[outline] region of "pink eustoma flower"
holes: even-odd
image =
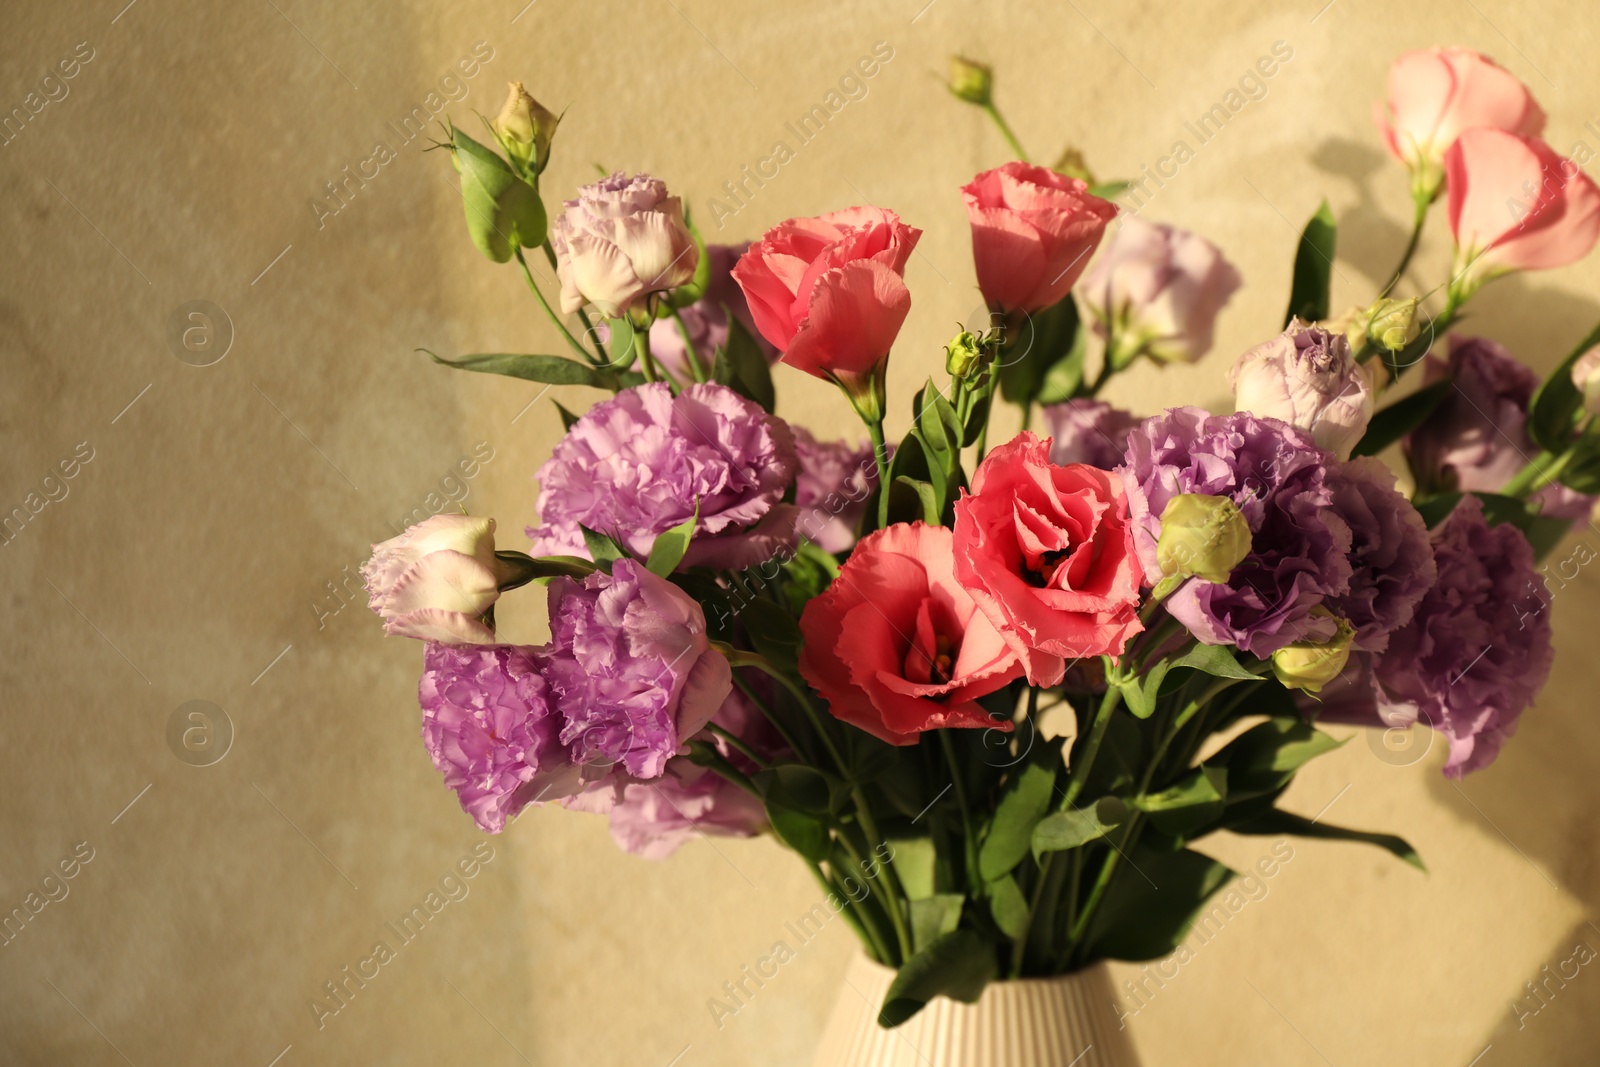
[[[1016,161],[980,174],[962,189],[971,227],[978,284],[989,307],[1010,312],[1032,313],[1059,303],[1082,274],[1109,221],[1116,216],[1116,206],[1089,193],[1087,183],[1038,166]]]

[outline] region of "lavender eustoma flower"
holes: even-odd
[[[709,646],[703,610],[689,595],[631,559],[614,560],[610,576],[599,570],[583,579],[557,578],[550,583],[551,643],[539,654],[541,670],[550,687],[550,700],[560,707],[565,720],[559,737],[585,767],[614,767],[616,771],[639,779],[657,778],[690,737],[705,728],[732,688],[728,661]]]
[[[1453,387],[1418,428],[1406,437],[1402,445],[1417,484],[1428,492],[1451,490],[1499,492],[1538,451],[1526,432],[1529,405],[1540,380],[1536,374],[1494,341],[1452,335],[1448,360],[1428,355],[1424,370],[1424,385],[1453,377]],[[1532,495],[1546,516],[1571,520],[1587,518],[1596,499],[1555,483]]]
[[[686,225],[680,198],[668,195],[665,183],[644,173],[629,177],[618,171],[595,183],[581,187],[551,228],[550,239],[561,284],[560,304],[564,314],[570,314],[589,303],[608,318],[643,308],[650,294],[675,288],[691,281],[698,264],[698,248]]]
[[[1355,631],[1352,648],[1364,651],[1383,651],[1391,633],[1410,621],[1419,602],[1435,582],[1437,571],[1426,523],[1409,501],[1395,489],[1395,475],[1376,457],[1360,457],[1332,467],[1327,480],[1332,490],[1332,510],[1350,530],[1352,541],[1348,557],[1353,569],[1347,594],[1328,599],[1328,608],[1348,621]]]
[[[834,554],[848,550],[856,542],[856,529],[876,480],[876,464],[870,442],[853,446],[844,441],[820,442],[805,428],[793,427],[798,464],[795,484],[795,504],[800,510],[799,531],[826,551]]]
[[[1114,469],[1121,464],[1129,434],[1142,420],[1128,412],[1100,400],[1077,398],[1042,408],[1052,439],[1050,462],[1057,465],[1082,463],[1106,470]]]
[[[1186,493],[1226,496],[1234,501],[1250,526],[1253,548],[1224,584],[1190,578],[1165,600],[1166,610],[1205,644],[1232,644],[1263,659],[1290,643],[1330,640],[1338,629],[1334,618],[1311,612],[1327,598],[1349,592],[1351,532],[1329,508],[1334,496],[1327,482],[1332,456],[1316,446],[1309,435],[1281,421],[1244,413],[1215,417],[1198,408],[1179,407],[1147,420],[1131,433],[1121,475],[1127,490],[1136,547],[1151,586],[1163,577],[1156,553],[1163,510],[1173,497]]]
[[[639,558],[647,558],[656,536],[698,514],[693,541],[681,567],[704,565],[734,570],[764,561],[793,541],[797,508],[780,502],[795,474],[796,461],[794,438],[787,424],[731,390],[718,384],[696,384],[674,397],[666,383],[654,383],[627,389],[591,408],[569,431],[536,475],[542,485],[537,501],[542,523],[528,529],[535,555],[588,555],[580,526],[608,534]]]
[[[431,760],[482,831],[496,833],[531,801],[561,798],[578,790],[582,776],[560,734],[565,721],[535,660],[539,650],[509,645],[458,646],[430,643],[426,648],[418,698],[423,711],[422,735]]]
[[[1468,495],[1431,534],[1439,576],[1408,624],[1391,635],[1385,652],[1355,660],[1319,718],[1376,727],[1401,727],[1420,721],[1445,735],[1450,745],[1444,773],[1453,779],[1491,764],[1548,678],[1554,655],[1546,589],[1535,568],[1532,550],[1523,534],[1511,525],[1488,526],[1478,498]]]

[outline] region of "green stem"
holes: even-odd
[[[1401,279],[1419,245],[1420,240],[1426,221],[1431,200],[1415,197],[1415,207],[1414,224],[1407,244],[1391,279],[1379,294],[1380,299],[1388,296]]]
[[[887,482],[889,460],[883,426],[881,417],[874,420],[866,420],[874,451],[874,457],[877,473],[879,528],[886,526],[889,507],[890,488]]]
[[[788,745],[797,755],[807,756],[806,749],[797,743],[793,735],[767,702],[756,693],[753,688],[734,670],[732,676],[733,683],[749,701],[757,707],[780,734]]]
[[[1121,688],[1108,679],[1108,689],[1096,713],[1081,759],[1075,761],[1070,769],[1068,786],[1058,810],[1068,810],[1082,791],[1093,766],[1112,715],[1121,700]]]
[[[707,724],[708,730],[727,741],[730,745],[749,759],[760,769],[765,769],[767,765],[765,758],[758,753],[742,740],[723,727],[713,722]]]
[[[1543,449],[1525,465],[1501,490],[1501,495],[1522,498],[1541,489],[1556,480],[1572,458],[1573,452],[1570,448],[1558,455]]]
[[[909,926],[899,902],[906,896],[890,859],[879,859],[886,907],[902,953],[901,960],[909,959],[913,952],[913,948]],[[880,835],[860,787],[856,785],[852,790],[852,797],[857,809],[857,817],[875,855],[882,857],[885,839]]]
[[[699,354],[686,325],[678,309],[674,307],[670,312],[685,346],[686,354],[686,361],[689,366],[690,372],[696,383],[703,383],[707,381],[704,367],[700,360]]]
[[[527,285],[551,321],[557,328],[570,347],[588,363],[594,363],[595,357],[576,340],[563,322],[556,314],[539,288],[519,246],[515,251],[515,256],[520,266]]]
[[[963,836],[964,865],[966,869],[966,879],[971,895],[977,897],[982,895],[981,877],[978,866],[978,848],[964,781],[949,729],[937,730],[943,755],[950,774],[956,802],[961,816]]]
[[[748,777],[736,768],[718,753],[712,761],[707,765],[707,769],[742,789],[758,800],[763,800],[762,796]]]
[[[869,932],[871,945],[879,961],[888,966],[894,966],[896,958],[872,911],[865,907],[865,900],[858,900],[847,892],[845,897],[858,909],[863,920],[863,925]],[[881,890],[874,879],[865,878],[865,865],[859,850],[846,834],[841,832],[836,839],[851,857],[867,885],[869,898],[879,899]]]
[[[729,649],[724,652],[733,667],[749,666],[757,668],[770,676],[786,689],[802,707],[822,741],[839,774],[848,781],[852,777],[847,764],[821,720],[820,713],[802,687],[759,654],[742,650]]]
[[[820,864],[811,861],[808,866],[825,897],[836,897],[843,901],[848,901],[851,906],[841,907],[841,911],[860,940],[869,945],[873,945],[873,940],[869,936],[848,895],[841,892],[822,870]]]
[[[1030,162],[1028,154],[996,106],[991,101],[981,106],[997,127],[1005,140],[1021,161]]]
[[[1029,429],[1032,415],[1033,405],[1031,400],[1024,400],[1021,406],[1021,430],[1025,431]]]

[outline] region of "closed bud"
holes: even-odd
[[[1417,335],[1416,313],[1419,302],[1418,298],[1403,300],[1385,298],[1377,301],[1366,311],[1366,337],[1372,344],[1391,352],[1398,352]]]
[[[958,335],[946,346],[947,358],[947,370],[954,379],[966,379],[972,377],[982,365],[987,352],[986,348],[981,339],[969,332],[963,332]]]
[[[1582,393],[1584,409],[1591,415],[1600,414],[1600,346],[1596,346],[1579,358],[1572,368],[1571,376],[1574,386]]]
[[[1093,174],[1087,166],[1086,160],[1081,150],[1074,146],[1066,146],[1051,169],[1058,173],[1081,180],[1092,186],[1098,184]]]
[[[1203,494],[1179,494],[1168,503],[1161,516],[1161,532],[1157,546],[1157,558],[1163,574],[1169,577],[1196,577],[1215,583],[1227,582],[1233,570],[1251,550],[1252,540],[1248,522],[1230,497]]]
[[[1324,607],[1313,608],[1313,616],[1332,617],[1337,627],[1334,636],[1325,642],[1297,642],[1273,653],[1272,664],[1275,676],[1286,688],[1299,689],[1315,694],[1340,675],[1347,663],[1354,631],[1346,620],[1334,616]]]
[[[991,67],[954,54],[950,59],[950,75],[948,86],[953,95],[966,102],[985,107],[991,105],[993,80]]]
[[[541,105],[527,91],[521,82],[511,82],[507,99],[491,126],[508,154],[524,172],[541,173],[547,164],[551,142],[560,119]]]

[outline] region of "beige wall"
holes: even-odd
[[[1112,398],[1147,412],[1174,401],[1223,402],[1225,361],[1277,323],[1295,227],[1326,193],[1342,220],[1336,303],[1364,302],[1395,258],[1407,207],[1403,176],[1381,156],[1369,113],[1392,54],[1452,41],[1492,52],[1531,84],[1551,115],[1551,140],[1600,148],[1600,19],[1590,2],[1340,0],[1276,5],[934,1],[811,4],[562,2],[328,3],[66,2],[9,4],[0,19],[0,110],[21,104],[44,74],[86,40],[94,57],[0,153],[1,511],[18,504],[82,441],[94,457],[0,553],[0,911],[14,907],[82,841],[94,856],[0,955],[0,1061],[10,1064],[430,1064],[804,1064],[852,945],[835,923],[719,1031],[705,1004],[815,902],[809,878],[769,841],[695,843],[661,866],[616,853],[600,819],[538,810],[499,839],[469,889],[319,1028],[309,1003],[380,938],[481,840],[440,784],[417,739],[417,644],[385,639],[359,605],[317,618],[327,588],[480,441],[493,450],[465,505],[498,518],[507,544],[532,515],[532,474],[559,434],[552,407],[522,383],[443,372],[412,351],[553,351],[554,339],[511,268],[490,266],[467,243],[447,161],[390,130],[480,40],[494,50],[453,115],[494,110],[511,76],[568,114],[545,187],[559,197],[601,164],[661,174],[709,221],[708,195],[759,157],[879,39],[895,58],[717,237],[750,237],[775,220],[874,199],[927,231],[907,274],[916,300],[891,376],[897,416],[955,322],[977,305],[958,184],[1004,157],[995,135],[930,77],[956,48],[999,63],[1002,100],[1023,140],[1047,159],[1069,139],[1108,177],[1154,162],[1279,39],[1295,57],[1151,202],[1149,216],[1184,223],[1219,242],[1247,278],[1206,364],[1116,382]],[[1504,759],[1458,788],[1438,776],[1441,753],[1384,761],[1361,736],[1301,776],[1291,808],[1408,835],[1430,863],[1426,878],[1373,850],[1310,843],[1129,1022],[1151,1064],[1467,1064],[1548,1064],[1593,1063],[1600,974],[1589,966],[1520,1030],[1507,1003],[1581,941],[1600,949],[1596,688],[1597,571],[1587,567],[1553,603],[1561,652],[1552,684]],[[1551,275],[1496,283],[1474,309],[1481,328],[1544,368],[1599,317],[1600,260]],[[176,359],[167,336],[175,309],[197,299],[224,308],[234,337],[225,359],[202,369]],[[235,736],[220,763],[189,767],[168,747],[168,719],[191,699],[224,708]],[[382,139],[399,154],[321,226],[309,202]],[[826,431],[851,421],[827,390],[782,371],[783,413]],[[501,610],[511,637],[540,636],[538,598],[523,595]],[[1248,864],[1268,842],[1217,841],[1219,855]],[[1420,276],[1438,279],[1448,251],[1434,231]],[[594,396],[556,391],[573,408]]]

